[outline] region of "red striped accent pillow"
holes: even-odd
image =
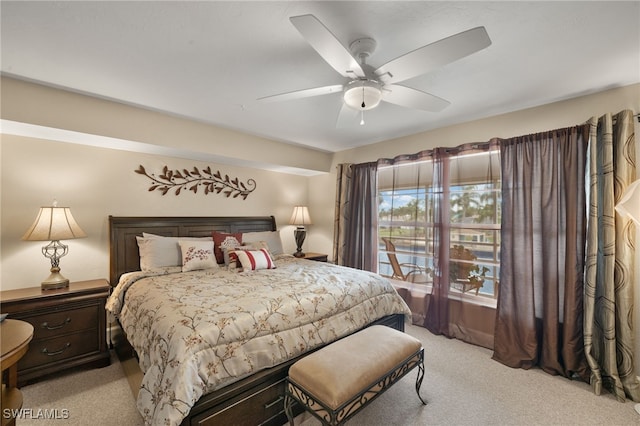
[[[243,267],[243,270],[275,269],[276,266],[269,253],[266,249],[261,249],[259,250],[236,250],[235,253]]]

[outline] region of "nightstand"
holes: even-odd
[[[34,329],[33,339],[26,354],[18,363],[18,381],[20,386],[42,376],[75,367],[86,366],[96,367],[110,365],[110,356],[106,340],[106,317],[105,304],[111,288],[106,279],[70,283],[68,288],[44,291],[39,287],[10,290],[0,292],[0,312],[9,314],[8,318],[21,320],[30,323]]]
[[[303,258],[305,259],[323,262],[327,262],[328,260],[328,256],[327,254],[315,253],[305,253],[304,257]]]

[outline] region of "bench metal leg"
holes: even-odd
[[[291,398],[288,392],[285,393],[285,398],[284,403],[285,413],[289,422],[289,426],[294,426],[294,419],[292,411],[292,407],[295,402],[296,401],[292,398]]]
[[[418,375],[417,375],[415,388],[418,396],[423,405],[427,405],[427,402],[421,397],[420,392],[421,385],[424,377],[425,372],[424,365],[424,351],[421,352],[420,360],[418,366]]]

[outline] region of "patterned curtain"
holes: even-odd
[[[377,265],[377,163],[371,162],[352,165],[340,165],[338,169],[337,189],[334,238],[334,258],[337,264],[369,271],[376,271]]]
[[[537,365],[548,373],[572,377],[575,373],[587,381],[589,374],[584,352],[583,335],[583,274],[586,212],[585,189],[585,173],[589,126],[584,125],[513,138],[501,141],[502,179],[502,208],[500,289],[497,308],[493,359],[511,367],[527,369]]]
[[[590,382],[595,393],[599,396],[603,387],[612,392],[618,400],[625,401],[625,394],[634,401],[640,401],[640,385],[634,373],[633,350],[634,337],[632,319],[634,291],[635,226],[631,220],[616,214],[614,207],[624,191],[636,178],[635,159],[635,137],[632,111],[621,111],[614,117],[610,114],[590,119],[590,170],[589,209],[585,282],[585,317],[584,332],[586,356],[591,370]]]
[[[336,198],[335,205],[334,221],[333,254],[334,262],[339,265],[344,265],[344,255],[346,243],[346,230],[350,223],[350,208],[349,203],[350,193],[349,189],[351,184],[351,172],[352,164],[338,164],[337,169]]]

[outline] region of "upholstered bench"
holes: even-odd
[[[292,406],[296,401],[325,424],[334,425],[343,423],[372,401],[414,368],[419,367],[415,387],[421,402],[426,405],[419,392],[424,375],[424,352],[420,341],[407,334],[386,326],[376,325],[365,329],[328,345],[294,363],[289,370],[285,394],[285,410],[291,426],[293,425]]]

